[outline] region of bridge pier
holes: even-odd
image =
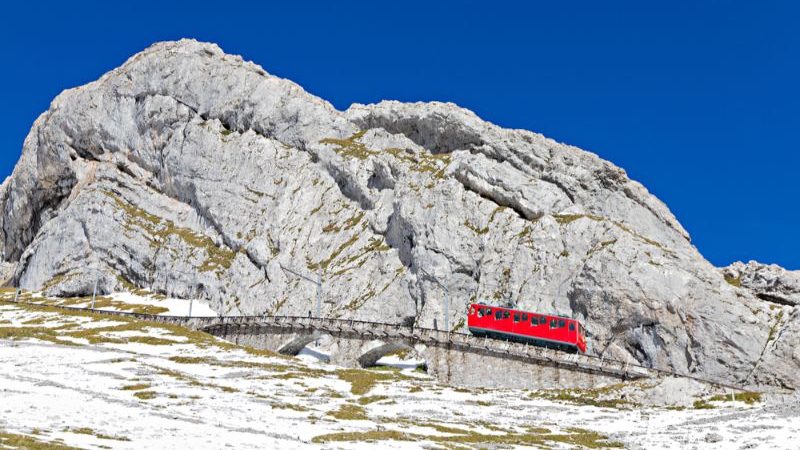
[[[495,388],[552,389],[593,388],[621,382],[621,378],[590,371],[568,370],[553,364],[539,364],[517,358],[499,356],[489,352],[479,351],[466,351],[449,348],[434,347],[425,349],[423,355],[427,361],[428,373],[444,384],[472,387]]]

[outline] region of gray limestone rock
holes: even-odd
[[[779,304],[796,306],[800,304],[800,271],[789,271],[779,266],[762,264],[755,261],[751,261],[746,264],[741,262],[734,263],[727,267],[721,269],[723,275],[729,283],[748,289],[764,300]]]
[[[296,86],[210,44],[186,40],[155,44],[91,84],[62,92],[32,127],[13,175],[0,188],[2,271],[9,283],[55,295],[86,295],[97,277],[102,292],[139,287],[176,296],[201,296],[221,313],[305,315],[314,308],[316,287],[287,270],[323,277],[323,315],[394,323],[443,324],[445,314],[456,331],[463,332],[467,303],[478,301],[571,316],[583,321],[590,333],[590,353],[729,382],[797,387],[799,327],[797,309],[771,307],[747,288],[734,286],[692,246],[688,235],[666,206],[621,170],[598,156],[527,131],[502,129],[453,104],[383,102],[373,105],[355,105],[343,112]],[[795,298],[797,283],[767,281],[762,292]],[[743,275],[742,286],[762,286],[758,283]],[[452,301],[445,312],[445,285]]]

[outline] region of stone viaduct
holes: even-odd
[[[627,380],[650,377],[657,374],[649,369],[631,366],[621,362],[492,339],[479,338],[472,335],[390,324],[349,320],[296,317],[225,317],[221,318],[179,318],[184,324],[234,343],[273,351],[287,355],[297,355],[305,346],[327,335],[332,341],[330,363],[346,367],[373,367],[381,357],[401,349],[412,349],[425,360],[428,373],[443,383],[466,386],[493,388],[583,388],[600,386]]]
[[[127,312],[96,310],[65,306],[47,306],[55,309],[76,310],[98,314],[130,317],[160,323],[168,323],[203,331],[231,342],[288,355],[296,355],[311,342],[327,336],[332,340],[330,362],[345,367],[371,367],[382,357],[401,349],[413,350],[424,359],[428,373],[444,384],[489,388],[518,388],[537,389],[597,387],[622,381],[676,374],[617,361],[579,354],[571,354],[555,350],[500,340],[481,338],[466,334],[392,324],[336,319],[278,316],[193,317],[152,315]],[[700,380],[724,386],[709,380]]]

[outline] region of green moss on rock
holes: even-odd
[[[217,246],[210,237],[186,228],[176,226],[174,222],[161,218],[125,201],[110,191],[104,191],[105,195],[111,198],[115,205],[125,213],[126,220],[123,226],[129,232],[139,228],[149,240],[152,248],[157,248],[163,246],[167,240],[174,237],[180,239],[188,246],[205,251],[206,258],[198,269],[203,272],[215,271],[219,275],[230,268],[236,256],[236,252],[226,247]]]

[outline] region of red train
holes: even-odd
[[[586,344],[585,329],[580,322],[565,317],[539,314],[523,311],[485,305],[478,303],[469,305],[468,318],[468,328],[473,335],[514,341],[572,352],[586,353]]]

